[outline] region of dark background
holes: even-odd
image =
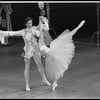
[[[55,30],[57,35],[58,35],[66,29],[68,28],[70,30],[74,29],[83,19],[87,22],[84,25],[74,36],[75,39],[86,39],[90,40],[94,32],[97,31],[97,4],[95,3],[50,3],[50,23],[51,27]],[[13,13],[12,11],[11,18],[12,24],[12,28],[15,32],[15,30],[19,30],[25,28],[24,21],[25,18],[28,17],[28,16],[33,18],[33,25],[38,25],[38,20],[39,22],[38,18],[40,14],[40,9],[39,11],[38,4],[36,3],[12,3],[11,6],[12,4]]]

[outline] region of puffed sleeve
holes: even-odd
[[[6,38],[8,35],[8,31],[4,32],[5,31],[0,30],[0,41],[3,45],[4,43],[5,36]]]
[[[4,31],[0,30],[0,40],[3,45],[4,43],[4,41],[5,37],[14,36],[22,36],[22,35],[24,31],[25,30],[15,31]]]

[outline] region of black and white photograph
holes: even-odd
[[[0,1],[0,99],[100,99],[100,35],[100,2],[98,1]]]

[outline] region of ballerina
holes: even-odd
[[[59,85],[57,83],[59,79],[59,78],[63,77],[64,72],[68,69],[69,64],[70,64],[75,52],[75,50],[74,52],[75,48],[72,38],[73,36],[78,30],[79,29],[82,27],[85,22],[84,20],[74,29],[71,31],[70,31],[67,29],[59,35],[56,39],[51,42],[50,47],[50,48],[45,45],[46,44],[42,45],[44,44],[41,45],[40,43],[42,35],[43,35],[41,30],[42,30],[43,26],[42,28],[43,25],[46,26],[47,30],[49,29],[48,25],[48,21],[44,18],[46,17],[41,17],[42,21],[41,22],[42,26],[41,24],[41,29],[39,33],[38,35],[39,39],[38,42],[38,46],[41,52],[43,52],[40,54],[44,54],[46,58],[45,59],[45,71],[46,77],[52,85],[53,92],[54,90],[55,92],[55,88]]]

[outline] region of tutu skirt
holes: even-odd
[[[50,56],[45,59],[45,73],[47,78],[50,82],[54,82],[52,81],[57,80],[62,77],[65,71],[67,70],[70,63],[74,55],[74,52],[75,48],[74,44],[72,40],[72,36],[70,32],[69,33],[67,29],[66,31],[63,32],[59,37],[54,40],[53,41],[50,45]]]

